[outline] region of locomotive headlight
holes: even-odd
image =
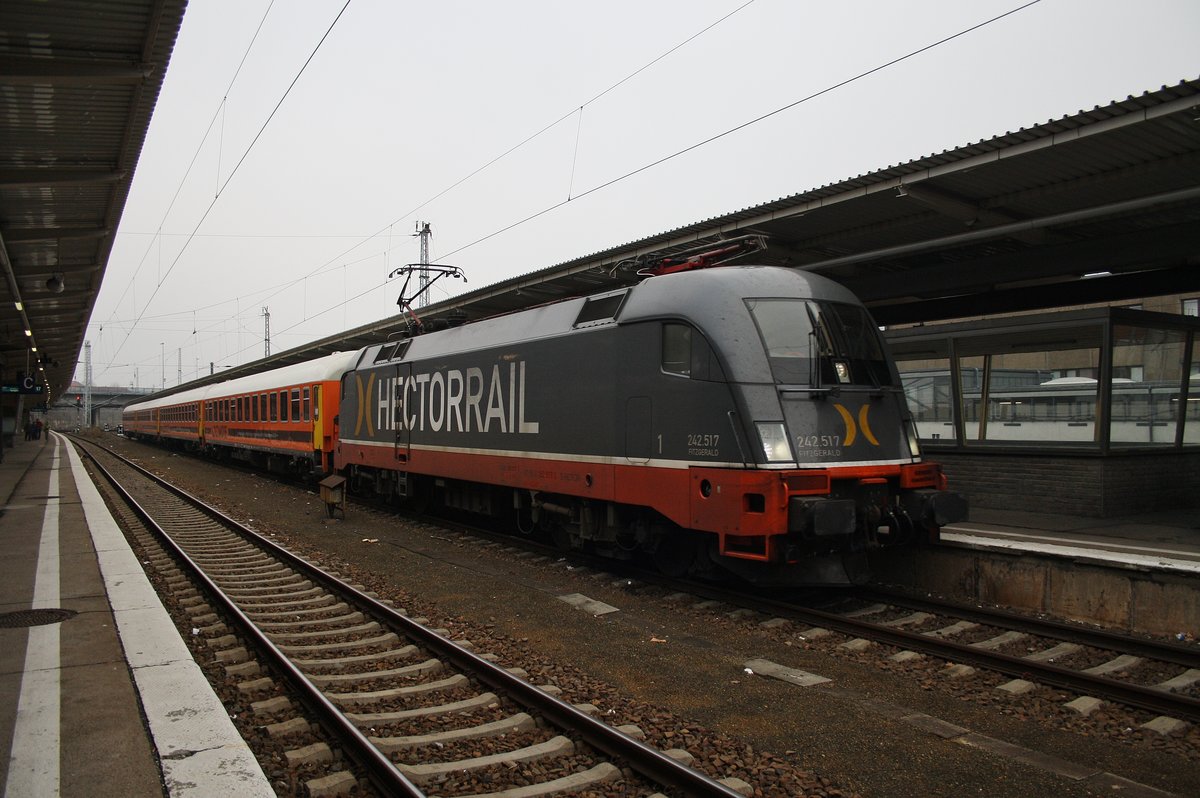
[[[756,426],[759,434],[765,458],[769,462],[785,462],[793,459],[785,428],[783,422],[758,422]]]
[[[904,423],[904,427],[907,439],[908,448],[913,459],[916,460],[921,458],[921,452],[919,442],[919,438],[914,421],[909,420]]]

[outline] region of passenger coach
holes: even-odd
[[[331,471],[341,375],[357,361],[357,352],[343,352],[311,361],[128,405],[124,411],[123,422],[126,436],[175,443],[188,449],[219,454],[277,472],[323,474]]]

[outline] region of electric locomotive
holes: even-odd
[[[542,529],[563,545],[623,557],[644,552],[670,573],[712,576],[724,570],[766,585],[826,585],[865,582],[871,549],[934,541],[941,526],[967,517],[963,497],[947,490],[939,465],[923,461],[897,371],[868,312],[848,290],[822,277],[790,269],[761,266],[727,266],[655,275],[635,285],[368,347],[343,377],[334,466],[350,480],[350,490],[511,518],[524,533]]]

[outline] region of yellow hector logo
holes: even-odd
[[[372,437],[374,433],[371,418],[371,414],[367,408],[371,390],[375,379],[375,374],[371,373],[368,378],[365,391],[360,373],[355,375],[355,379],[358,399],[355,429],[354,435],[359,436],[365,423],[368,437]]]
[[[842,418],[846,428],[846,435],[843,446],[849,447],[853,445],[857,438],[859,429],[871,445],[878,447],[879,443],[869,425],[868,417],[870,405],[865,403],[859,408],[857,426],[853,415],[846,407],[836,402],[834,406]]]

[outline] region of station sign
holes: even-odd
[[[7,394],[36,395],[42,395],[45,391],[45,386],[38,383],[33,376],[18,375],[18,379],[16,383],[12,383],[0,385],[0,393]]]

